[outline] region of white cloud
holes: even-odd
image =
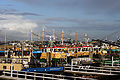
[[[23,33],[29,30],[33,29],[37,27],[37,24],[31,20],[27,19],[26,19],[21,15],[8,15],[0,14],[0,17],[5,19],[6,20],[1,20],[0,23],[0,30],[4,29],[14,31]]]

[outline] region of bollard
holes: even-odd
[[[54,79],[54,75],[52,75],[52,80],[54,80],[53,77]]]

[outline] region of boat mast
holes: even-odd
[[[62,31],[62,46],[63,44],[64,33],[62,29]]]
[[[45,31],[43,27],[42,34],[42,45],[43,47],[44,37],[44,33]]]
[[[77,31],[76,33],[76,44],[77,42]]]
[[[86,32],[85,34],[85,44],[87,47],[88,43],[88,37]]]
[[[31,43],[32,41],[32,37],[33,33],[31,29]]]
[[[50,35],[46,36],[49,37],[50,43],[50,52],[47,53],[47,64],[50,68],[52,66],[52,62],[51,64],[52,58],[52,52],[53,48],[52,50],[53,45],[52,47],[53,43],[52,38],[54,36],[48,36]]]
[[[6,35],[6,31],[5,34],[5,44],[4,48],[6,51],[7,46],[6,41],[7,43]]]
[[[53,28],[53,43],[55,40],[55,30]]]

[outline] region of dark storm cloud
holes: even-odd
[[[78,31],[80,30],[84,32],[87,31],[92,31],[90,32],[96,35],[100,33],[106,34],[106,31],[112,32],[113,30],[120,29],[120,25],[119,21],[120,17],[120,0],[12,0],[10,1],[22,2],[30,6],[30,8],[35,8],[35,6],[38,10],[38,8],[42,9],[46,8],[50,10],[48,11],[53,11],[53,13],[59,11],[57,12],[61,11],[64,13],[62,14],[56,14],[60,16],[61,17],[55,17],[49,16],[49,12],[48,15],[46,17],[38,20],[39,25],[43,24],[47,24],[49,26],[53,25],[54,27],[55,25],[55,29],[60,29],[58,25],[58,24],[62,24],[62,25],[61,29],[65,29],[71,32],[78,30]],[[13,13],[9,12],[9,14],[20,15],[36,15],[34,14]],[[72,16],[68,18],[64,17],[61,16],[67,16],[63,14],[66,13],[70,16]],[[83,18],[79,19],[81,15],[82,17]],[[74,17],[78,16],[78,19]],[[71,23],[69,24],[65,24],[63,23]],[[39,30],[39,28],[40,27],[37,27],[38,29],[35,30]],[[48,17],[52,17],[53,18],[48,18]],[[97,31],[96,32],[96,33],[93,32]],[[59,23],[54,23],[57,22]],[[73,26],[72,24],[73,22]],[[98,31],[100,32],[97,32]]]
[[[53,7],[51,6],[58,7],[60,9],[64,9],[62,8],[69,10],[74,10],[72,11],[76,10],[80,10],[84,12],[84,13],[91,14],[116,14],[120,13],[120,4],[119,6],[120,0],[50,0],[52,1],[48,0],[12,0],[14,1],[18,1],[26,3],[31,5],[32,3],[32,5],[45,6],[49,6]]]
[[[109,31],[113,30],[120,29],[119,25],[120,26],[119,20],[113,20],[109,21],[100,19],[73,19],[62,17],[56,17],[52,18],[48,18],[43,21],[49,22],[49,24],[51,24],[55,25],[52,23],[57,22],[61,22],[61,25],[63,23],[67,23],[65,22],[70,23],[75,23],[72,25],[65,25],[61,26],[65,28],[63,29],[67,28],[67,29],[71,28],[76,29],[81,29],[85,31],[87,29],[92,31],[95,30],[104,30],[102,31],[106,30]],[[60,26],[56,25],[56,29],[57,27],[59,29]]]
[[[24,12],[22,13],[18,11],[15,9],[8,9],[0,8],[0,14],[4,14],[7,15],[5,14],[12,15],[16,15],[29,16],[29,15],[36,16],[43,16],[35,13],[28,12]]]
[[[2,14],[10,12],[16,12],[18,10],[13,9],[9,9],[3,8],[0,7],[0,14]]]
[[[65,22],[71,23],[75,23],[79,25],[88,25],[86,26],[94,24],[100,24],[106,22],[102,19],[85,19],[73,18],[59,17],[51,17],[53,18],[48,18],[43,21],[50,22],[58,22],[67,23]]]
[[[41,16],[41,15],[34,13],[25,12],[21,13],[13,13],[11,12],[9,13],[10,12],[4,14],[16,15],[21,15],[25,16],[30,15],[37,16]]]

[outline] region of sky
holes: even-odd
[[[53,28],[54,29],[57,36],[61,37],[61,33],[63,29],[64,32],[66,37],[70,37],[74,39],[75,39],[75,34],[77,31],[78,37],[78,39],[82,39],[85,32],[86,33],[87,33],[90,39],[91,38],[102,39],[106,36],[113,33],[118,32],[120,31],[120,4],[119,6],[120,0],[0,0],[0,30],[1,36],[0,34],[0,39],[3,39],[5,34],[6,34],[8,39],[11,40],[29,40],[30,38],[30,33],[31,29],[34,33],[41,35],[42,33],[42,29],[45,28],[45,30],[48,34],[48,32],[52,33]],[[116,34],[113,34],[114,38],[118,37],[116,35]]]

